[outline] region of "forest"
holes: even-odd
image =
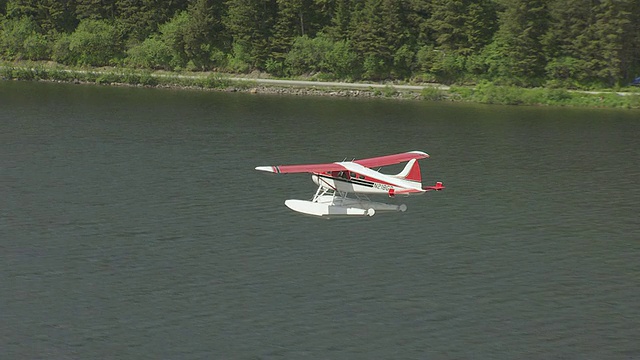
[[[214,71],[236,73],[265,72],[278,77],[307,77],[320,80],[373,81],[391,80],[453,84],[472,84],[485,81],[501,85],[574,89],[611,88],[625,86],[640,73],[640,0],[239,0],[0,0],[0,59],[6,61],[51,61],[68,66],[95,67],[109,66],[174,71]]]

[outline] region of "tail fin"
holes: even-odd
[[[396,177],[408,180],[417,182],[421,183],[421,173],[419,165],[416,159],[411,159],[406,165],[402,171],[394,176]]]

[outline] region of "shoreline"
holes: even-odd
[[[254,77],[238,77],[230,74],[208,73],[188,74],[123,68],[82,70],[44,66],[0,65],[0,80],[44,81],[48,82],[154,88],[182,89],[227,92],[239,92],[255,94],[265,94],[303,96],[319,96],[365,98],[387,98],[421,100],[420,92],[425,88],[448,90],[448,86],[437,84],[433,84],[421,86],[414,85],[363,83],[329,82],[302,80],[289,80]]]
[[[474,87],[464,86],[448,86],[441,84],[424,84],[418,85],[366,83],[327,82],[303,80],[286,80],[267,78],[260,78],[260,74],[249,77],[238,77],[232,74],[206,73],[192,73],[188,74],[121,68],[95,69],[71,69],[54,65],[38,63],[32,64],[0,64],[0,79],[9,80],[44,81],[65,83],[182,89],[189,89],[210,91],[299,96],[323,96],[349,98],[378,98],[402,100],[464,102],[470,103],[535,106],[551,106],[593,108],[618,108],[635,110],[640,109],[640,89],[636,92],[592,91],[582,91],[562,89],[505,87],[486,83],[479,84]]]

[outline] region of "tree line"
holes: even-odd
[[[151,69],[209,71],[214,70],[245,73],[257,70],[280,76],[312,75],[319,79],[372,80],[415,80],[462,84],[487,80],[498,84],[573,88],[610,87],[625,85],[640,73],[640,0],[241,0],[0,0],[0,57],[5,60],[49,60],[66,65],[83,66],[122,66]]]

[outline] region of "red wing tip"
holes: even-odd
[[[408,153],[410,153],[422,156],[425,158],[429,158],[430,157],[429,154],[426,153],[422,151],[411,151]]]

